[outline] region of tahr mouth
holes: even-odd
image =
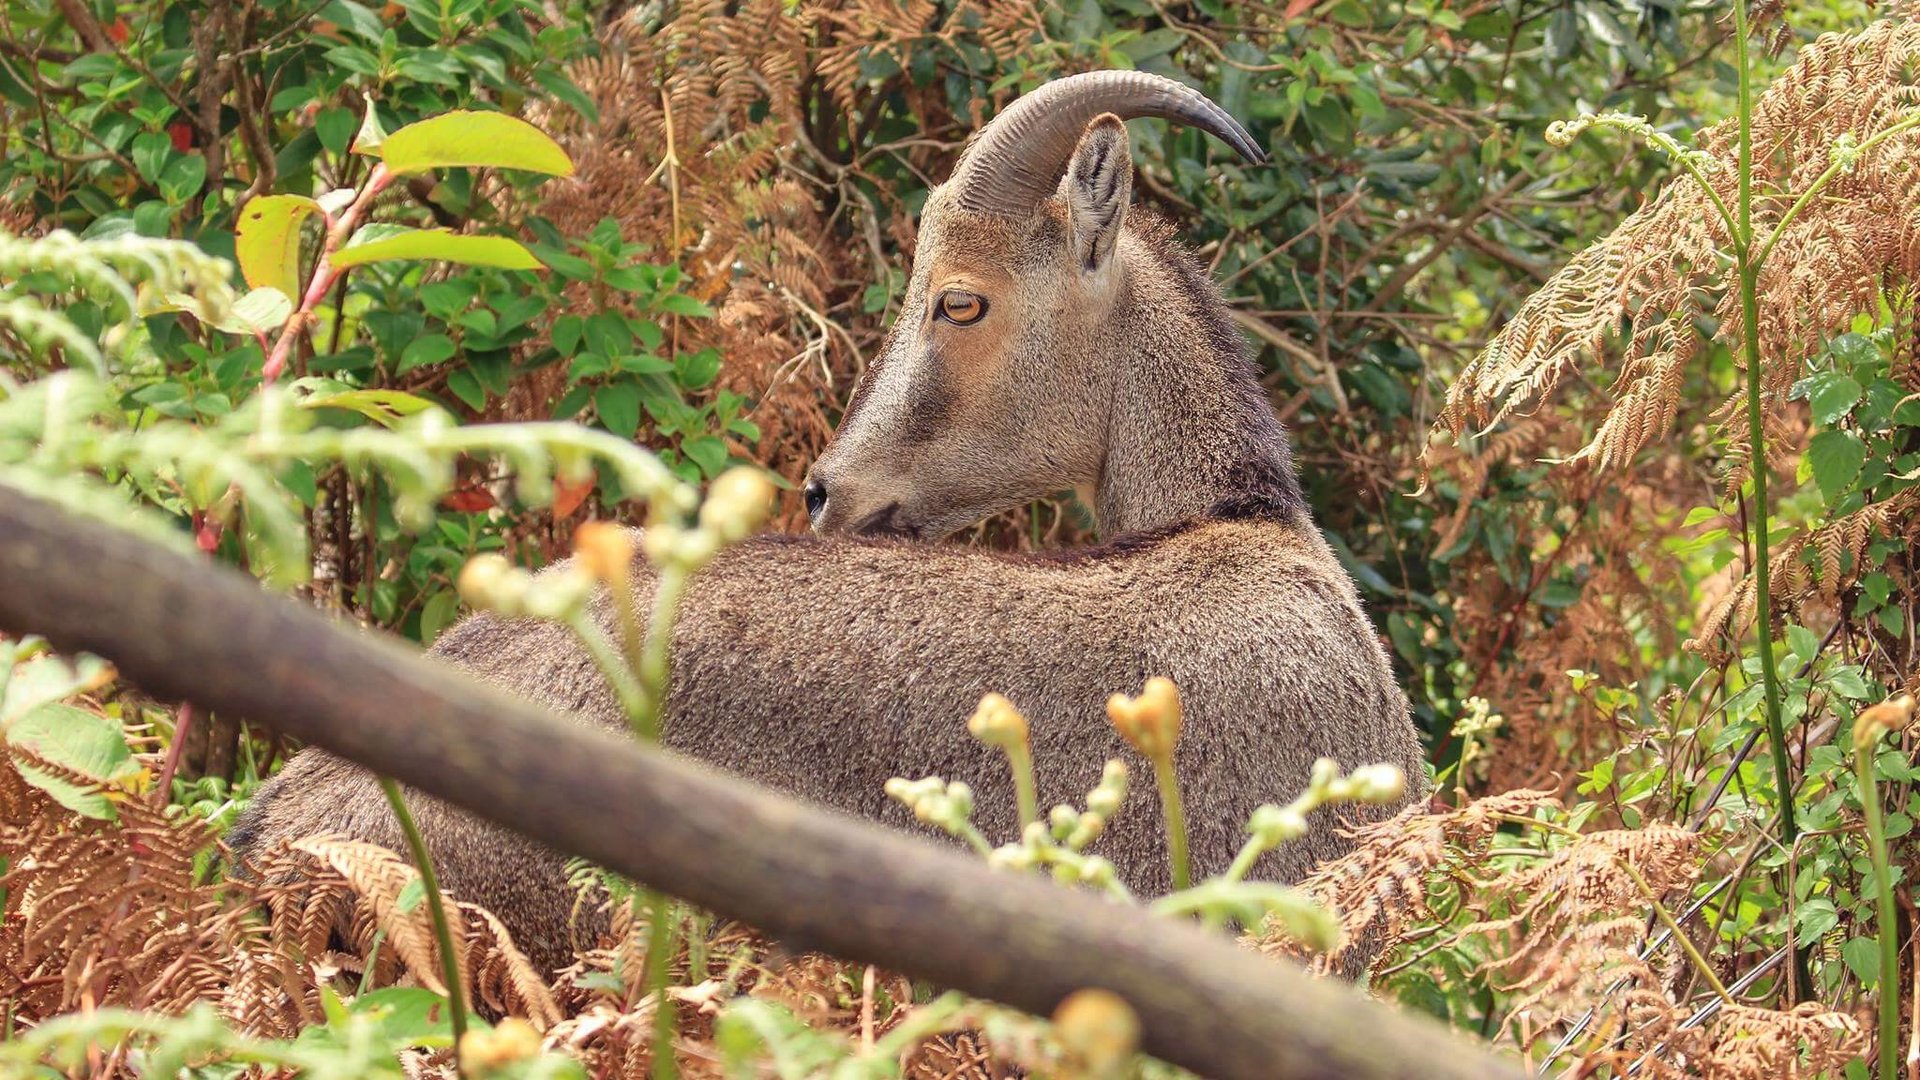
[[[905,519],[900,502],[894,501],[867,515],[855,524],[850,530],[853,535],[867,537],[918,539],[922,530]]]

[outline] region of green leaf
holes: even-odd
[[[558,354],[563,357],[572,357],[578,349],[584,332],[584,322],[578,315],[568,314],[555,319],[549,333],[549,340]]]
[[[197,154],[179,155],[167,163],[159,180],[159,186],[164,197],[171,203],[178,204],[186,201],[199,191],[205,182],[207,174],[207,164],[205,158]]]
[[[703,349],[698,352],[680,355],[675,361],[676,377],[682,386],[691,390],[705,389],[717,376],[721,367],[721,357],[716,349]]]
[[[1857,666],[1843,665],[1833,669],[1827,680],[1828,686],[1841,695],[1854,701],[1864,701],[1874,696],[1875,691],[1865,679]]]
[[[372,98],[368,96],[360,129],[353,142],[352,149],[354,153],[370,156],[379,156],[379,149],[383,144],[387,136],[385,131],[379,120]]]
[[[333,0],[319,11],[319,18],[347,29],[371,44],[379,44],[385,32],[385,25],[372,10],[352,0]]]
[[[1827,373],[1824,378],[1819,378],[1811,388],[1810,401],[1815,421],[1824,425],[1830,425],[1850,413],[1862,396],[1862,388],[1860,383],[1849,375]]]
[[[144,132],[134,138],[131,149],[132,160],[142,180],[157,185],[169,160],[173,153],[171,141],[168,135],[162,132]]]
[[[375,388],[356,390],[307,397],[298,404],[305,409],[337,408],[353,411],[388,428],[394,428],[402,419],[437,407],[431,401],[400,390]]]
[[[294,312],[294,304],[288,294],[276,287],[267,286],[252,289],[234,304],[227,318],[213,323],[217,328],[225,332],[250,335],[267,334],[282,327]]]
[[[638,387],[631,383],[623,382],[602,386],[594,394],[593,399],[596,411],[607,430],[624,438],[632,438],[638,429],[640,417],[640,393]]]
[[[1811,943],[1838,925],[1839,915],[1833,900],[1823,897],[1808,900],[1797,907],[1794,914],[1796,939],[1804,943]]]
[[[332,265],[337,268],[360,265],[377,261],[401,259],[424,259],[517,270],[542,268],[543,264],[521,244],[506,237],[459,234],[446,229],[421,230],[389,225],[368,225],[359,230],[332,258]]]
[[[20,759],[16,764],[23,778],[74,812],[94,819],[113,820],[116,816],[110,799],[96,788],[136,775],[140,770],[126,744],[120,725],[111,720],[64,704],[45,704],[10,724],[5,731],[6,743],[84,779],[83,784]]]
[[[1872,937],[1858,937],[1847,940],[1841,947],[1841,956],[1847,967],[1865,987],[1870,989],[1878,983],[1879,954],[1877,940]]]
[[[477,411],[484,407],[486,400],[486,393],[478,379],[471,370],[463,368],[452,372],[448,378],[448,389],[469,407]]]
[[[314,125],[315,132],[324,147],[335,154],[344,152],[348,147],[357,129],[356,117],[350,109],[336,107],[323,110],[316,115]],[[330,50],[330,54],[356,51],[347,47]]]
[[[116,677],[114,669],[105,660],[90,654],[81,654],[72,661],[53,655],[35,655],[43,652],[46,644],[43,639],[29,637],[17,642],[0,642],[0,733],[15,720],[41,706],[104,686]],[[30,663],[21,661],[28,657],[36,657]]]
[[[290,298],[300,296],[299,262],[301,222],[320,209],[314,199],[295,195],[270,195],[249,200],[240,210],[235,243],[235,255],[247,284],[253,288],[275,288]]]
[[[1858,437],[1848,431],[1831,430],[1818,433],[1810,442],[1807,454],[1814,478],[1828,504],[1834,504],[1852,485],[1858,476],[1866,456],[1866,448]]]
[[[422,608],[420,624],[420,638],[423,645],[430,646],[440,633],[455,620],[458,614],[459,598],[457,591],[446,589],[436,593],[426,601]]]
[[[708,477],[716,476],[725,469],[728,462],[729,454],[725,443],[720,439],[711,435],[703,435],[682,441],[681,451],[690,459],[696,462]]]
[[[656,305],[659,310],[666,313],[701,318],[711,317],[714,313],[710,307],[692,296],[678,293],[672,293],[660,297]]]
[[[1829,352],[1837,359],[1852,367],[1856,367],[1878,359],[1880,355],[1879,347],[1867,336],[1856,333],[1847,333],[1835,338],[1829,345]]]
[[[412,124],[391,133],[380,147],[380,155],[393,173],[406,174],[453,166],[511,168],[562,176],[573,175],[574,167],[566,152],[549,136],[523,120],[500,113],[462,110],[451,112]]]
[[[1807,628],[1796,624],[1789,624],[1786,629],[1787,641],[1790,649],[1795,655],[1799,662],[1803,664],[1813,659],[1820,651],[1820,637]]]
[[[442,362],[452,357],[457,350],[454,342],[446,334],[431,334],[410,341],[403,351],[395,374],[402,374],[419,367]]]

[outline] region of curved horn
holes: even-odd
[[[962,209],[1005,217],[1024,217],[1055,192],[1069,159],[1089,121],[1103,113],[1114,113],[1122,119],[1156,116],[1201,129],[1224,141],[1249,162],[1264,162],[1268,156],[1236,120],[1206,96],[1174,80],[1140,71],[1102,71],[1073,75],[1046,84],[1021,97],[987,124],[965,151],[953,178]]]

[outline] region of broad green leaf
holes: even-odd
[[[93,786],[110,784],[139,773],[118,723],[78,708],[57,703],[40,706],[6,727],[6,744],[29,751],[35,757],[81,777],[91,783],[76,783],[66,777],[22,760],[15,762],[23,778],[72,811],[96,819],[112,820],[116,817],[110,800]]]
[[[405,174],[455,166],[511,168],[562,176],[573,175],[574,167],[566,152],[550,137],[525,121],[501,113],[463,110],[451,112],[402,127],[386,136],[379,153],[391,172]]]
[[[163,195],[171,203],[177,204],[185,201],[201,190],[206,180],[207,170],[206,158],[196,154],[180,155],[169,161],[163,171],[158,183]]]
[[[290,296],[276,287],[267,286],[253,289],[235,303],[225,319],[215,322],[216,328],[230,333],[243,334],[266,334],[281,328],[294,312],[294,305]]]
[[[729,455],[726,445],[721,439],[711,435],[702,435],[682,441],[681,449],[688,458],[696,462],[709,477],[716,476],[726,467]]]
[[[672,293],[660,297],[657,304],[658,309],[667,313],[699,318],[710,318],[714,313],[710,307],[696,298],[682,293]]]
[[[253,288],[275,288],[290,298],[300,295],[299,260],[301,223],[320,208],[313,199],[295,195],[271,195],[252,199],[240,209],[234,252],[247,284]]]
[[[307,409],[338,408],[354,411],[388,428],[394,427],[402,419],[437,407],[433,402],[400,390],[375,388],[311,396],[301,401],[300,406]]]
[[[1849,489],[1860,473],[1866,454],[1865,446],[1858,437],[1848,431],[1831,430],[1819,433],[1811,440],[1807,452],[1807,458],[1814,478],[1828,504],[1833,505]]]
[[[1814,417],[1819,424],[1830,425],[1848,414],[1861,398],[1862,388],[1860,383],[1849,375],[1828,373],[1813,384],[1809,397]]]
[[[16,644],[0,643],[0,695],[0,731],[38,707],[104,686],[116,677],[114,669],[102,658],[82,653],[72,663],[56,655],[42,655],[30,662],[15,662],[21,658],[33,655],[46,644],[42,639],[28,638]]]
[[[436,593],[423,605],[420,620],[420,637],[424,644],[431,645],[443,630],[458,616],[459,595],[455,590],[447,589]]]
[[[1858,366],[1878,359],[1880,352],[1879,348],[1870,337],[1856,333],[1847,333],[1835,338],[1829,345],[1829,352],[1836,358],[1850,366]]]
[[[457,351],[455,344],[447,335],[435,333],[414,339],[403,350],[395,374],[403,374],[418,367],[439,363],[452,357]]]
[[[1846,965],[1863,986],[1870,989],[1877,984],[1879,975],[1879,956],[1877,940],[1873,937],[1855,937],[1844,942],[1841,947],[1841,956]]]
[[[1812,942],[1838,925],[1839,915],[1833,900],[1823,897],[1808,900],[1796,908],[1794,915],[1796,937],[1802,942]]]
[[[387,225],[369,225],[358,231],[331,259],[332,266],[339,268],[386,260],[405,259],[439,260],[466,265],[497,267],[507,269],[540,269],[544,265],[518,242],[505,237],[458,234],[446,229],[419,230]]]
[[[609,431],[624,438],[632,438],[639,427],[640,401],[639,389],[631,383],[622,382],[602,386],[594,394],[593,401],[602,423]]]

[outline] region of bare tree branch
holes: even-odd
[[[1141,1015],[1147,1051],[1208,1076],[1223,1078],[1518,1078],[1523,1070],[1431,1022],[1372,1003],[1344,984],[1319,981],[1200,929],[1022,874],[996,871],[959,852],[790,800],[668,754],[547,714],[389,640],[339,627],[306,606],[266,593],[247,576],[151,546],[119,531],[0,485],[0,630],[44,634],[60,648],[98,652],[145,689],[277,727],[522,833],[779,936],[791,946],[881,965],[1045,1015],[1073,990],[1098,985],[1123,996]]]

